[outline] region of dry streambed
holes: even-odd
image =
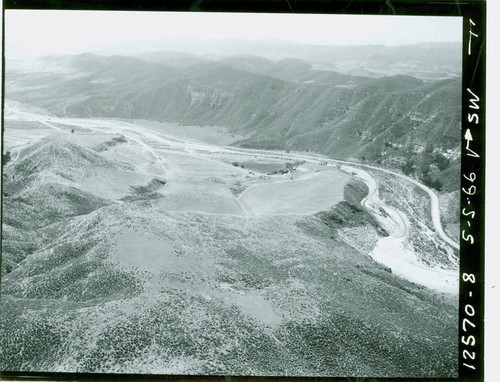
[[[424,264],[415,253],[410,237],[411,224],[407,215],[402,211],[388,205],[380,199],[376,180],[364,170],[344,166],[345,170],[354,174],[365,182],[369,189],[367,197],[362,202],[363,206],[371,213],[390,234],[388,237],[380,238],[369,254],[374,260],[391,268],[394,273],[411,281],[441,292],[458,294],[458,269],[444,268],[437,266],[432,267]],[[393,194],[392,198],[398,199],[399,195]]]
[[[218,152],[217,147],[185,144],[165,137],[156,139],[150,130],[142,137],[140,129],[121,122],[76,120],[78,127],[100,134],[109,128],[113,136],[122,133],[126,140],[99,152],[102,157],[132,166],[139,175],[135,180],[102,176],[106,172],[81,172],[91,180],[117,183],[112,187],[90,188],[109,199],[104,207],[55,221],[38,232],[45,251],[32,253],[2,280],[12,298],[2,300],[2,339],[5,368],[36,370],[217,374],[359,376],[456,376],[456,311],[452,300],[393,275],[344,238],[367,233],[368,239],[359,248],[366,248],[381,233],[365,222],[340,222],[343,228],[326,226],[315,213],[342,201],[345,183],[352,177],[328,166],[301,166],[294,172],[269,175],[247,165],[255,160],[255,153]],[[399,224],[380,220],[390,234]],[[230,156],[238,156],[245,167],[231,165]],[[237,194],[231,187],[239,181],[243,190]],[[129,198],[121,196],[128,184]],[[220,177],[213,178],[220,168],[225,170]],[[102,144],[93,140],[89,147]]]

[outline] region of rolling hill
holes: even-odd
[[[210,44],[200,44],[198,54],[174,49],[130,55],[54,55],[21,62],[6,59],[6,136],[10,159],[3,169],[2,294],[0,316],[0,370],[172,374],[457,378],[457,295],[448,279],[440,279],[447,289],[417,284],[370,257],[381,240],[409,248],[425,270],[456,270],[454,251],[434,230],[427,193],[393,175],[371,169],[364,179],[357,168],[316,160],[298,160],[307,152],[393,169],[419,179],[438,190],[445,203],[444,224],[457,228],[461,119],[460,44],[424,44],[402,47],[325,47],[271,42],[229,41],[223,54]],[[376,214],[363,203],[370,190],[366,177],[379,187]],[[242,148],[280,150],[270,154]]]
[[[276,40],[257,41],[230,39],[218,41],[193,39],[174,41],[157,40],[141,41],[140,45],[135,42],[126,43],[121,47],[114,46],[109,49],[105,47],[94,53],[101,54],[111,54],[133,55],[153,61],[161,60],[166,57],[183,66],[177,59],[182,56],[189,59],[183,62],[191,63],[195,60],[219,60],[244,55],[256,56],[267,60],[278,61],[285,59],[296,59],[308,62],[316,69],[334,71],[349,75],[360,75],[376,78],[394,75],[408,75],[427,80],[434,80],[454,78],[459,77],[461,72],[462,44],[458,42],[444,42],[440,43],[432,42],[398,46],[370,45],[348,46],[313,45]]]
[[[157,58],[152,62],[130,57],[115,56],[107,57],[87,54],[76,56],[59,56],[42,59],[44,72],[26,74],[13,70],[7,74],[7,98],[40,106],[59,116],[147,119],[190,125],[209,125],[222,126],[247,137],[234,144],[247,147],[290,150],[311,151],[341,159],[350,158],[400,169],[424,180],[438,189],[453,191],[458,183],[459,164],[461,84],[460,78],[426,82],[414,77],[403,75],[374,78],[346,75],[326,70],[316,70],[305,60],[294,58],[275,61],[266,58],[244,55],[200,62],[191,56],[179,55],[173,59],[174,68],[166,64],[172,55],[146,56]],[[59,74],[61,68],[73,68],[73,75]],[[187,61],[185,66],[178,64],[184,57]],[[441,159],[439,167],[435,162],[436,157]]]
[[[65,139],[58,132],[21,151],[19,158],[5,170],[4,189],[12,193],[4,198],[2,281],[2,308],[0,316],[1,370],[144,373],[333,376],[456,377],[456,298],[417,285],[395,275],[344,239],[346,230],[357,231],[356,240],[361,247],[371,247],[385,231],[360,205],[368,190],[362,182],[349,180],[339,194],[340,201],[327,211],[315,214],[248,217],[166,210],[156,207],[154,191],[165,184],[164,198],[179,190],[173,182],[145,182],[144,187],[129,187],[129,194],[141,198],[99,198],[84,190],[86,182],[77,174],[93,173],[107,167],[118,171],[120,164],[91,149]]]

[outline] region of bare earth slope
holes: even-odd
[[[11,151],[19,159],[5,167],[1,313],[0,318],[0,366],[1,370],[89,372],[262,375],[420,377],[457,377],[456,294],[442,293],[408,281],[367,256],[377,242],[389,234],[383,222],[372,216],[361,204],[369,191],[354,174],[310,161],[291,164],[284,153],[275,153],[274,161],[283,167],[273,174],[243,167],[239,163],[260,163],[255,153],[187,142],[120,121],[54,118],[17,113],[17,127],[7,131],[23,149]],[[36,142],[22,142],[22,118],[46,122],[41,128],[47,136]],[[91,174],[124,173],[120,178],[108,178],[109,183],[120,183],[119,188],[102,188],[97,192],[85,182]],[[282,209],[283,183],[305,201],[295,209]],[[183,201],[198,208],[177,210],[170,207]],[[220,205],[231,206],[231,213],[217,213]],[[261,210],[256,207],[259,200],[269,206]],[[119,136],[117,144],[104,144]],[[440,265],[446,265],[446,259],[437,259]],[[334,195],[323,195],[326,187]],[[324,204],[314,204],[317,196]]]
[[[7,98],[40,106],[59,116],[81,117],[144,118],[181,124],[223,126],[246,137],[238,141],[239,146],[267,149],[309,150],[340,159],[355,158],[406,170],[421,178],[428,173],[428,184],[440,179],[442,188],[452,191],[459,180],[459,166],[461,79],[456,77],[428,82],[396,71],[381,78],[369,78],[327,70],[313,69],[311,64],[300,59],[267,60],[250,56],[239,56],[178,67],[170,67],[167,61],[149,62],[137,58],[118,56],[108,57],[87,54],[44,58],[28,72],[14,64],[9,65],[6,87]],[[415,47],[438,60],[448,60],[436,54],[440,46]],[[364,47],[366,59],[377,59],[372,47]],[[405,56],[414,56],[413,48],[403,48]],[[429,165],[440,159],[439,169]],[[457,55],[456,47],[447,47]]]

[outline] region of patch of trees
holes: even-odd
[[[428,161],[428,162],[434,164],[441,171],[449,167],[450,163],[450,161],[446,156],[435,150],[432,144],[428,144],[423,151],[422,156],[423,154],[423,160]]]
[[[402,166],[401,169],[405,175],[409,176],[418,174],[420,171],[420,179],[422,182],[424,184],[439,191],[443,189],[443,182],[435,176],[431,175],[431,166],[428,160],[422,160],[418,165],[413,158],[409,158]],[[446,159],[446,161],[438,162],[441,164],[437,166],[441,171],[449,166],[449,160],[445,157],[439,154]]]
[[[451,163],[450,159],[438,152],[434,152],[432,147],[427,146],[420,154],[415,154],[407,159],[405,163],[401,167],[401,169],[406,176],[421,174],[424,179],[432,184],[436,183],[430,176],[430,174],[445,170],[449,168]]]
[[[429,173],[430,169],[430,165],[428,163],[424,163],[420,166],[420,170],[423,176],[424,175],[425,175]]]
[[[410,158],[403,164],[402,169],[403,173],[408,176],[414,174],[416,168],[415,166],[415,162],[413,158]]]
[[[443,184],[441,180],[431,176],[432,175],[427,174],[423,174],[421,179],[422,183],[423,183],[429,187],[436,189],[437,191],[441,191],[443,187]]]
[[[443,155],[439,153],[435,153],[434,156],[433,160],[436,165],[439,169],[441,171],[442,171],[449,167],[450,163],[450,160],[446,157]]]
[[[284,168],[268,173],[268,175],[282,174],[282,175],[296,170],[298,166],[299,166],[305,163],[305,161],[301,160],[303,161],[294,161],[293,163],[289,162],[286,162]]]
[[[10,151],[6,151],[2,156],[2,165],[4,165],[10,161],[11,159],[11,155]]]

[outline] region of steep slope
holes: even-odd
[[[42,184],[55,183],[66,185],[74,185],[75,182],[81,182],[84,177],[85,169],[92,167],[107,167],[115,169],[123,168],[123,166],[107,159],[92,150],[70,142],[61,137],[54,138],[54,136],[43,139],[21,151],[19,158],[14,164],[5,170],[4,175],[8,180],[4,185],[4,193],[8,196],[14,196]]]
[[[34,144],[23,150],[19,155],[19,159],[13,164],[4,168],[3,181],[3,223],[4,235],[2,243],[2,271],[11,270],[21,261],[36,248],[38,241],[37,230],[55,223],[68,220],[77,216],[85,215],[108,205],[109,201],[82,190],[81,186],[85,179],[85,173],[88,168],[122,170],[123,166],[105,158],[94,151],[73,143],[66,141],[59,136],[54,135]],[[19,240],[20,236],[28,239]]]
[[[17,69],[15,65],[7,63],[9,73],[6,86],[6,97],[10,99],[38,105],[49,110],[53,110],[62,115],[75,115],[78,111],[78,105],[82,102],[86,102],[87,112],[99,115],[109,112],[109,101],[124,102],[138,92],[152,88],[168,81],[177,74],[174,69],[135,58],[119,56],[104,57],[91,54],[81,54],[73,56],[50,56],[42,58],[26,69]]]
[[[317,152],[338,158],[355,158],[403,169],[416,161],[424,164],[414,171],[415,175],[422,178],[429,173],[428,184],[434,183],[442,171],[453,167],[451,174],[444,177],[444,187],[449,189],[457,179],[460,126],[460,79],[425,83],[411,76],[392,76],[375,79],[347,76],[332,72],[312,70],[307,62],[296,59],[276,61],[244,56],[173,69],[163,65],[150,63],[134,58],[84,55],[70,58],[71,64],[87,72],[86,78],[61,80],[54,85],[45,83],[27,94],[12,86],[8,96],[20,101],[31,102],[44,107],[54,114],[81,117],[103,117],[151,119],[191,125],[217,125],[227,127],[248,137],[237,144],[247,147],[304,150]],[[444,155],[450,163],[444,168],[435,168],[420,152],[432,142],[431,154]],[[44,93],[49,88],[49,97]],[[50,92],[58,92],[57,97]]]
[[[179,176],[191,171],[203,178],[198,194],[236,198],[214,175],[217,157],[209,151],[210,163],[200,161],[200,151],[186,149],[175,161],[180,145],[168,151],[149,130],[134,132],[131,124],[122,137],[105,123],[93,131],[91,117],[146,118],[185,124],[225,126],[247,137],[237,143],[243,146],[315,151],[333,156],[397,167],[418,177],[449,174],[448,187],[456,188],[457,148],[459,144],[460,88],[458,80],[428,82],[402,75],[370,79],[317,70],[299,57],[278,61],[249,57],[199,63],[196,57],[179,57],[172,69],[163,63],[172,56],[149,56],[150,62],[133,58],[84,55],[43,59],[44,68],[33,75],[22,71],[7,74],[8,97],[42,106],[55,115],[88,118],[89,131],[53,135],[21,151],[15,161],[4,168],[4,187],[0,329],[0,370],[37,371],[253,375],[424,377],[457,377],[457,296],[441,294],[399,277],[366,255],[386,232],[360,204],[369,192],[363,182],[349,182],[344,189],[344,199],[324,212],[306,215],[248,216],[216,214],[220,209],[194,212],[158,207],[157,199],[175,204],[187,194],[170,179],[146,168],[162,160]],[[243,178],[253,153],[236,168]],[[236,167],[226,158],[225,167]],[[273,176],[262,173],[262,182]],[[283,180],[293,174],[275,175]],[[112,159],[128,160],[129,166]]]
[[[399,278],[342,240],[341,230],[347,228],[362,232],[367,242],[377,240],[378,224],[359,206],[368,189],[358,181],[345,187],[347,202],[341,202],[326,214],[300,217],[264,217],[253,219],[207,214],[160,212],[146,199],[110,204],[81,215],[61,218],[51,225],[34,229],[29,254],[2,276],[2,308],[0,312],[0,342],[2,346],[0,365],[3,370],[87,372],[272,375],[343,376],[403,376],[456,377],[456,310],[454,298],[438,294]]]

